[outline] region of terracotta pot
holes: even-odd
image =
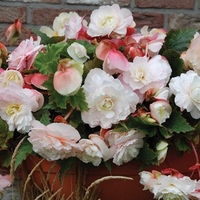
[[[118,200],[126,200],[139,199],[146,200],[153,199],[153,195],[148,191],[143,191],[143,186],[139,182],[140,177],[138,175],[140,167],[140,162],[132,161],[128,163],[121,166],[117,166],[113,165],[111,173],[109,172],[107,168],[103,165],[96,167],[89,165],[88,164],[85,182],[80,185],[86,188],[94,181],[105,176],[113,175],[116,176],[125,176],[133,178],[133,180],[108,180],[103,182],[99,184],[98,190],[100,199],[103,200],[113,199]],[[157,170],[161,170],[170,167],[175,168],[185,175],[190,175],[191,172],[187,169],[195,163],[194,155],[190,152],[186,153],[182,157],[178,157],[174,151],[171,151],[168,155],[165,161],[159,166],[150,167],[145,169],[145,170],[149,171],[153,169]],[[73,169],[67,176],[63,185],[62,194],[65,194],[66,197],[73,195],[68,199],[72,200],[77,199],[74,192],[76,185],[75,187],[76,178],[75,174],[77,175],[76,171]],[[52,193],[56,192],[56,191],[61,188],[59,178],[54,181],[60,168],[57,164],[51,171],[51,173],[48,177],[48,183],[52,188]],[[28,171],[32,170],[35,164],[41,160],[39,158],[30,156],[25,163]],[[40,164],[40,171],[41,169],[46,175],[52,166],[52,163],[45,160]],[[33,174],[35,182],[40,186],[42,185],[42,177],[39,171],[35,170],[34,174]],[[82,162],[80,169],[85,166]]]

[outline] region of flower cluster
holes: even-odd
[[[15,169],[26,158],[28,154],[35,153],[50,161],[65,161],[75,157],[85,163],[91,163],[96,166],[103,162],[112,162],[117,165],[121,165],[134,159],[138,160],[144,165],[158,165],[164,161],[170,147],[175,148],[182,153],[190,149],[192,145],[198,144],[199,133],[200,103],[200,73],[199,44],[200,36],[194,29],[172,30],[167,33],[164,29],[155,29],[150,30],[145,26],[138,32],[131,12],[125,8],[121,8],[116,3],[111,6],[102,6],[92,12],[89,23],[75,12],[64,12],[55,18],[52,28],[43,26],[26,40],[21,41],[14,51],[9,54],[3,43],[0,43],[0,134],[0,148],[1,162],[4,166],[8,166],[13,155],[14,148],[17,146]],[[161,189],[163,183],[174,186],[183,180],[173,176],[168,182],[166,175],[141,172],[141,181],[158,199],[165,198]],[[22,32],[22,25],[18,19],[14,24],[10,25],[5,34],[8,40],[15,38]],[[171,189],[171,193],[178,196],[191,194],[196,186],[191,182],[192,191],[188,185],[188,193],[181,194],[182,188]],[[184,181],[188,183],[190,179],[185,177]]]

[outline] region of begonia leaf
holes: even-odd
[[[163,44],[164,49],[172,49],[176,51],[181,53],[187,49],[191,41],[194,36],[194,34],[198,31],[194,29],[180,29],[178,30],[170,30],[167,35],[165,39],[165,41],[164,46]]]
[[[32,149],[32,144],[26,139],[24,139],[19,148],[16,155],[14,163],[14,170],[18,169],[17,168],[23,161],[24,160],[28,157],[27,156],[31,154],[33,150]]]
[[[8,126],[6,122],[0,118],[0,149],[6,149],[7,147],[7,143],[10,138],[12,138],[14,133],[12,132],[14,131],[9,131],[9,130]]]
[[[45,52],[39,52],[34,62],[34,67],[38,69],[42,74],[49,75],[54,74],[57,70],[58,62],[60,58],[60,54],[65,46],[66,48],[66,43],[57,43],[59,44],[55,44],[47,45],[46,50]]]
[[[88,110],[88,105],[86,101],[85,95],[83,91],[83,88],[80,88],[78,92],[74,95],[72,95],[68,97],[69,101],[69,102],[72,106],[73,108],[77,108],[81,110],[79,111],[84,111]]]
[[[184,133],[189,132],[194,130],[194,127],[191,126],[182,115],[182,113],[178,111],[173,111],[171,115],[170,114],[170,118],[166,120],[166,122],[162,125],[164,126],[168,129],[170,133]]]
[[[152,150],[147,143],[144,143],[143,148],[141,148],[138,156],[136,157],[139,159],[143,162],[147,164],[148,165],[152,164],[156,164],[158,163],[157,156],[158,156],[157,153]]]
[[[184,63],[182,59],[180,58],[180,54],[175,51],[170,49],[170,50],[163,51],[165,52],[162,55],[166,57],[172,69],[172,72],[171,77],[179,76],[183,71],[183,67]]]

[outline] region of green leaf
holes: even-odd
[[[183,71],[183,67],[184,63],[182,59],[180,58],[180,54],[175,51],[170,49],[171,50],[168,50],[164,51],[162,55],[167,58],[168,61],[172,69],[172,73],[171,77],[175,77],[180,75]]]
[[[6,149],[7,147],[7,143],[9,139],[13,138],[14,133],[13,131],[9,131],[9,128],[6,122],[0,118],[0,149]]]
[[[140,149],[139,155],[136,157],[139,159],[143,162],[148,165],[152,164],[156,165],[154,164],[158,164],[157,156],[158,156],[156,152],[154,152],[150,147],[149,149],[149,144],[145,143],[144,144],[144,145],[142,149]]]
[[[159,131],[164,138],[166,139],[171,137],[174,136],[170,133],[168,131],[165,127],[159,127],[159,129],[158,127]]]
[[[34,113],[34,117],[43,124],[46,125],[50,124],[50,113],[48,109],[45,109],[43,108],[38,111]]]
[[[73,108],[77,108],[81,110],[79,111],[84,111],[88,110],[88,105],[86,101],[85,94],[83,90],[83,88],[80,88],[76,94],[74,95],[68,96],[69,103],[71,104]]]
[[[14,170],[18,169],[17,168],[27,157],[29,155],[32,153],[32,145],[26,138],[22,143],[18,150],[18,151],[15,158],[14,166]]]
[[[165,49],[172,49],[181,53],[186,50],[187,50],[188,47],[197,30],[193,29],[180,29],[178,30],[170,30],[167,35],[165,39],[165,41],[164,45],[163,45]]]
[[[34,67],[38,69],[42,74],[49,75],[54,74],[57,70],[58,62],[60,58],[60,54],[65,47],[66,47],[66,43],[57,43],[59,44],[54,44],[48,45],[45,52],[39,52],[34,62]]]
[[[176,138],[174,139],[174,143],[179,151],[185,152],[186,151],[190,149],[191,147],[191,146],[188,142],[188,140],[184,137],[180,137],[182,138]]]
[[[186,120],[182,115],[182,113],[178,111],[173,111],[172,114],[171,113],[169,120],[168,118],[164,124],[163,122],[163,126],[167,128],[168,129],[170,133],[186,133],[194,130],[194,129]]]
[[[158,124],[149,122],[139,117],[130,117],[126,122],[125,120],[125,125],[126,125],[128,129],[130,129],[134,128],[143,133],[151,137],[153,137],[155,134],[156,136]]]

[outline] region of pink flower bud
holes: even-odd
[[[62,95],[68,95],[75,92],[80,88],[82,81],[82,74],[80,68],[81,70],[81,64],[79,63],[74,62],[73,60],[68,59],[64,59],[62,60],[61,60],[59,65],[58,66],[58,70],[54,75],[53,84],[56,91]]]

